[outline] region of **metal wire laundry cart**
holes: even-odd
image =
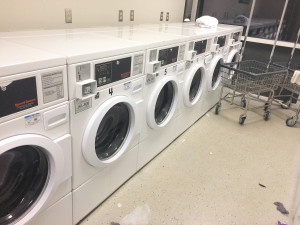
[[[268,67],[268,64],[261,62],[253,60],[240,61],[242,62],[226,63],[221,65],[221,82],[222,86],[219,101],[216,106],[215,111],[216,114],[219,114],[221,107],[221,101],[224,100],[233,104],[234,97],[241,96],[241,106],[244,110],[243,114],[240,115],[239,122],[240,124],[244,124],[245,119],[246,120],[249,103],[251,99],[252,100],[263,102],[264,114],[264,119],[267,120],[269,119],[272,102],[274,95],[274,91],[283,80],[286,76],[287,70],[283,68],[277,67],[272,65]],[[225,87],[233,90],[232,95],[227,95],[223,98],[223,90]],[[261,94],[269,91],[269,97],[265,100],[260,98]]]
[[[295,112],[295,115],[286,119],[286,125],[290,127],[293,127],[297,122],[299,118],[300,108],[300,104],[298,107],[294,108],[291,107],[291,103],[292,103],[294,99],[296,103],[300,101],[299,97],[300,93],[300,85],[299,85],[295,83],[291,83],[291,80],[294,74],[295,70],[299,70],[300,68],[300,63],[296,62],[292,62],[289,67],[287,63],[280,63],[276,62],[278,63],[274,63],[274,65],[283,68],[288,69],[288,72],[282,83],[281,85],[280,83],[280,91],[278,95],[274,96],[275,100],[279,97],[286,97],[289,99],[281,104],[282,108],[290,109],[291,110]],[[288,93],[283,94],[284,89],[290,92]]]

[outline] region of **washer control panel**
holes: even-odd
[[[127,57],[125,58],[119,59],[102,63],[96,64],[95,65],[95,78],[97,82],[98,87],[130,77],[131,73],[131,57]]]
[[[158,57],[158,61],[161,61],[161,66],[169,65],[169,64],[177,62],[177,61],[179,46],[175,46],[175,47],[168,48],[159,50]]]
[[[217,39],[217,44],[219,44],[219,48],[224,47],[226,43],[226,36],[219,36]]]
[[[196,41],[194,45],[194,50],[195,50],[197,55],[201,54],[206,52],[207,40],[203,40],[201,41]]]

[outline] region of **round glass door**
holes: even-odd
[[[221,72],[220,74],[221,63],[222,59],[219,59],[217,63],[213,72],[211,87],[214,88],[215,88],[216,85],[218,80],[220,79],[220,76]]]
[[[168,81],[162,88],[158,96],[155,106],[155,112],[154,110],[155,116],[155,120],[158,126],[159,125],[167,118],[167,117],[172,107],[172,104],[174,100],[175,91],[173,86],[172,81]]]
[[[117,153],[124,142],[127,136],[130,126],[130,112],[127,105],[124,103],[117,103],[108,110],[101,121],[96,134],[95,143],[95,149],[98,159],[103,160],[109,159]]]
[[[4,152],[0,156],[0,224],[9,224],[19,219],[33,206],[43,191],[47,183],[49,172],[48,158],[44,152],[39,148],[35,146],[23,145]]]
[[[189,101],[192,102],[193,102],[199,93],[200,91],[202,79],[202,70],[200,67],[195,74],[192,80],[189,92]]]
[[[237,62],[238,58],[238,53],[236,53],[231,61],[232,62]]]

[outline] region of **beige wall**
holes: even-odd
[[[185,0],[111,0],[107,1],[101,0],[0,0],[0,31],[4,31],[28,29],[50,29],[63,28],[90,27],[104,25],[134,24],[147,23],[159,23],[160,12],[163,11],[165,20],[166,11],[170,13],[170,22],[182,22]],[[64,8],[72,8],[73,24],[65,24]],[[124,19],[123,23],[118,23],[118,12],[121,8],[124,12]],[[129,10],[135,10],[135,22],[129,22]]]

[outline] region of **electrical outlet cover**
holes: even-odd
[[[123,22],[123,10],[119,10],[119,22]]]
[[[72,10],[70,8],[66,8],[65,11],[65,23],[72,23]]]
[[[130,10],[130,21],[134,21],[134,10]]]
[[[169,21],[169,12],[167,12],[166,15],[166,21]]]
[[[163,14],[165,13],[161,12],[160,15],[160,21],[163,21]]]

